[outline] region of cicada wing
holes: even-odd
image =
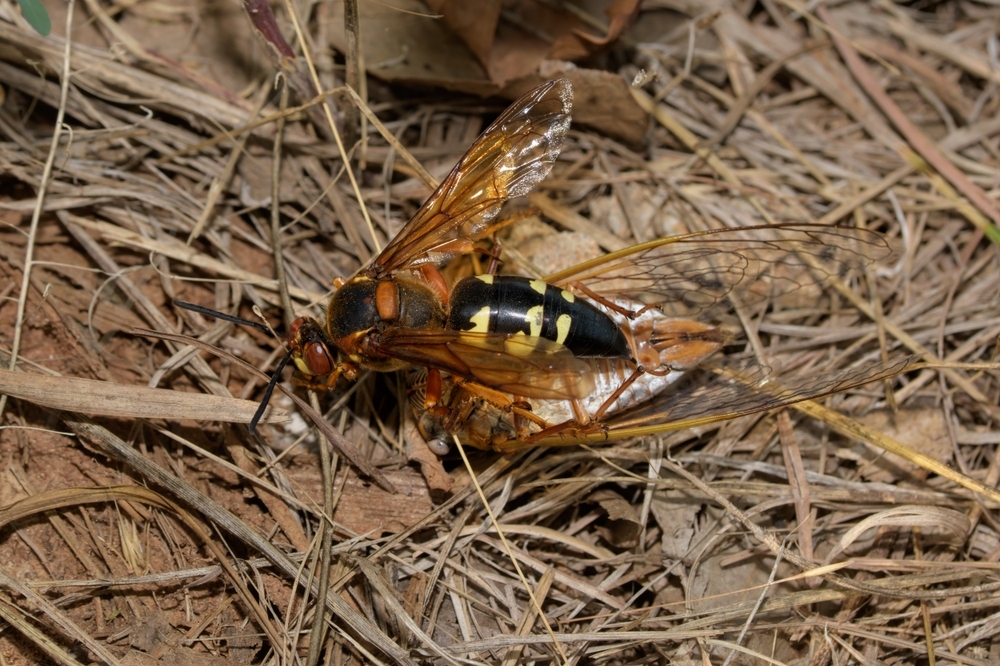
[[[732,360],[716,363],[713,368],[716,375],[711,381],[692,389],[663,395],[609,423],[609,434],[613,439],[636,434],[670,430],[726,420],[749,414],[770,410],[854,389],[869,383],[896,376],[911,369],[920,360],[916,357],[907,357],[887,362],[875,361],[837,370],[792,375],[780,374],[751,360]]]
[[[423,261],[440,261],[452,254],[471,249],[471,243],[491,233],[495,229],[491,223],[506,200],[526,194],[548,174],[560,151],[565,134],[569,127],[573,93],[569,79],[558,79],[538,86],[513,103],[477,140],[436,190],[376,259],[374,265],[375,269],[386,274]]]
[[[583,263],[547,277],[548,282],[574,291],[581,296],[593,294],[610,299],[626,298],[657,307],[670,316],[693,317],[722,308],[731,308],[730,297],[739,298],[742,303],[752,306],[770,299],[793,296],[818,298],[819,287],[834,277],[844,277],[863,267],[885,259],[891,254],[891,247],[881,235],[863,229],[830,227],[819,225],[773,225],[705,232],[658,239],[630,247]]]

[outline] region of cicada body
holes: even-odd
[[[527,398],[505,410],[464,388],[461,382],[448,381],[442,390],[442,401],[450,407],[445,416],[426,409],[427,372],[419,369],[407,376],[411,402],[420,432],[437,453],[446,450],[453,434],[462,442],[481,448],[506,449],[513,442],[528,442],[546,429],[562,424],[590,425],[623,413],[659,395],[691,369],[721,349],[730,336],[717,327],[696,321],[670,318],[657,309],[649,309],[631,319],[616,310],[596,306],[615,327],[616,332],[633,351],[629,357],[588,358],[586,374],[592,385],[586,396],[576,400],[544,400]],[[612,304],[621,310],[639,312],[644,306],[640,303],[617,298]],[[563,440],[571,433],[562,434]]]

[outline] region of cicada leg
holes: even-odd
[[[588,423],[581,423],[574,419],[566,421],[560,424],[550,426],[539,431],[525,438],[520,439],[525,443],[529,444],[545,438],[557,435],[570,436],[573,434],[591,434],[599,432],[606,431],[606,426],[599,421],[593,420]],[[504,447],[500,445],[499,449],[503,451]]]

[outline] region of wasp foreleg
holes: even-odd
[[[427,374],[424,393],[424,409],[435,416],[444,417],[448,416],[451,412],[450,408],[441,404],[442,390],[442,380],[440,371],[433,369],[428,369]]]

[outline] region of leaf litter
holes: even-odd
[[[1000,660],[996,615],[1000,534],[997,522],[1000,302],[996,193],[1000,164],[994,9],[989,4],[946,2],[927,7],[851,2],[815,9],[769,3],[746,7],[646,1],[630,31],[623,28],[629,3],[583,3],[558,34],[588,29],[594,52],[578,64],[553,61],[553,50],[516,51],[516,17],[499,15],[465,33],[385,7],[361,17],[365,100],[393,138],[336,114],[351,142],[360,208],[316,91],[335,89],[351,48],[334,2],[304,19],[319,86],[292,47],[295,24],[276,6],[276,33],[236,10],[194,2],[175,7],[74,5],[67,63],[64,7],[52,7],[54,36],[41,39],[17,15],[13,2],[0,2],[0,296],[0,359],[8,369],[16,332],[19,363],[3,388],[0,562],[0,655],[6,664],[61,663],[572,663],[991,664]],[[895,379],[830,396],[817,405],[596,446],[527,450],[511,456],[470,452],[470,473],[456,457],[416,456],[403,378],[370,374],[320,400],[325,419],[386,478],[390,493],[337,456],[321,459],[321,439],[289,399],[273,400],[293,421],[263,425],[257,438],[222,421],[244,422],[264,383],[234,360],[271,372],[281,351],[269,336],[171,307],[175,297],[253,318],[252,303],[280,322],[282,281],[296,314],[322,309],[334,279],[348,277],[384,245],[428,193],[431,179],[449,169],[504,103],[455,93],[516,95],[540,80],[569,74],[578,93],[573,129],[553,174],[529,198],[544,216],[514,226],[504,266],[525,275],[545,275],[592,256],[665,234],[775,222],[859,224],[883,232],[900,252],[861,280],[748,312],[749,330],[776,365],[803,378],[887,353],[917,354],[932,364]],[[396,62],[374,50],[380,36],[416,19],[414,38],[439,35]],[[135,328],[193,335],[236,356],[217,358],[177,341],[132,335]],[[282,148],[277,213],[283,281],[276,280],[271,211],[275,144]],[[887,436],[927,455],[922,467],[873,446]],[[272,87],[274,67],[284,71],[294,91],[285,114]],[[932,464],[946,465],[987,489],[972,493]],[[45,171],[59,108],[67,126]],[[475,55],[462,43],[478,33],[490,35]],[[36,225],[31,222],[44,175],[44,194]],[[692,373],[691,389],[715,380]],[[72,74],[64,101],[60,87],[64,70]]]

